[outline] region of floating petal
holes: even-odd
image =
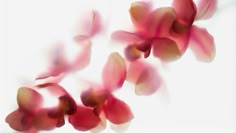
[[[197,7],[197,14],[195,19],[197,20],[200,19],[207,19],[213,16],[214,13],[217,7],[217,0],[200,0],[200,1]]]
[[[143,37],[141,35],[125,31],[121,30],[120,30],[113,32],[111,36],[112,39],[118,41],[122,42],[127,45],[130,45],[136,42],[143,40]]]

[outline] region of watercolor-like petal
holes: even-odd
[[[130,45],[126,47],[124,53],[125,51],[125,55],[126,59],[130,60],[128,61],[133,61],[139,59],[141,57],[142,53],[142,51],[138,50],[136,46],[137,45]]]
[[[200,0],[200,1],[197,6],[197,14],[195,18],[195,20],[203,19],[207,19],[213,16],[214,13],[217,7],[217,0]]]
[[[39,89],[45,89],[50,93],[55,96],[58,97],[66,95],[69,95],[67,91],[60,85],[57,83],[46,83],[42,84],[36,85],[36,88]]]
[[[193,22],[196,15],[197,10],[195,5],[193,1],[194,0],[173,0],[173,6],[177,15],[177,17],[178,21],[179,21],[187,26],[191,26]]]
[[[173,23],[176,19],[176,14],[173,8],[169,7],[162,7],[160,8],[155,9],[157,10],[152,11],[148,17],[148,19],[145,25],[146,25],[146,29],[148,36],[154,36],[158,35],[160,37],[167,35],[170,31],[172,27]]]
[[[35,128],[39,130],[50,130],[54,128],[58,127],[58,123],[60,123],[57,121],[61,121],[61,117],[59,118],[55,117],[55,118],[49,116],[49,111],[51,110],[47,109],[42,109],[36,113],[32,121],[32,123]]]
[[[125,31],[121,30],[120,30],[113,32],[111,36],[112,39],[123,43],[126,45],[130,45],[136,42],[143,40],[143,37],[142,36],[138,34]]]
[[[210,35],[206,29],[197,27],[198,26],[192,26],[191,30],[190,47],[193,52],[198,60],[206,62],[212,61],[214,59],[215,55],[215,51],[214,38]]]
[[[18,109],[12,112],[7,116],[5,120],[9,125],[11,128],[17,131],[26,131],[31,129],[32,125],[32,116],[29,114],[28,114],[22,110]]]
[[[54,108],[50,108],[46,109],[48,110],[48,117],[53,119],[57,119],[57,122],[56,127],[60,127],[64,125],[65,123],[64,114],[64,110],[61,110],[63,109],[56,107],[52,107]]]
[[[98,133],[104,130],[105,130],[107,124],[105,123],[107,123],[106,120],[107,122],[106,117],[103,111],[99,114],[99,116],[101,121],[99,123],[96,127],[90,130],[91,133]]]
[[[133,115],[130,108],[129,107],[126,103],[118,99],[111,95],[107,98],[106,104],[105,102],[104,107],[104,111],[107,119],[111,122],[115,124],[120,124],[128,122],[133,119]]]
[[[19,108],[27,112],[32,112],[32,113],[39,109],[42,103],[42,98],[41,94],[40,94],[36,91],[30,88],[24,87],[22,87],[18,89],[17,96],[17,102],[19,106]]]
[[[125,60],[116,52],[112,52],[114,53],[111,53],[103,69],[102,75],[103,77],[103,83],[104,87],[111,90],[111,91],[115,89],[120,88],[123,84],[125,80],[126,76],[126,67]]]
[[[150,11],[151,7],[150,8],[150,3],[144,2],[133,2],[131,5],[130,9],[129,10],[129,11],[131,18],[132,21],[137,27],[144,28],[142,27],[145,22],[148,15]]]
[[[60,96],[59,99],[59,109],[60,109],[66,114],[70,115],[76,112],[77,106],[75,101],[71,96],[67,95],[62,95],[64,96]]]
[[[96,34],[101,31],[102,27],[101,23],[101,19],[100,15],[97,11],[93,11],[92,14],[92,18],[91,27],[89,35],[91,37],[95,35]]]
[[[160,38],[153,40],[152,47],[153,45],[153,54],[154,56],[159,58],[161,60],[167,62],[176,60],[180,58],[182,54],[181,53],[177,45],[173,40],[166,38]]]
[[[77,112],[75,114],[71,115],[69,115],[68,120],[71,125],[72,123],[72,126],[76,129],[80,131],[86,131],[91,129],[97,126],[101,120],[100,120],[99,116],[95,115],[93,111],[93,108],[91,108],[87,107],[79,105],[77,107]]]

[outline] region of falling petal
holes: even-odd
[[[58,118],[49,117],[49,109],[41,109],[41,110],[37,112],[32,121],[33,126],[37,129],[40,130],[50,130],[57,127],[58,125],[58,121],[62,119],[60,118],[62,117]]]
[[[142,27],[145,22],[148,15],[150,11],[150,3],[142,2],[135,2],[133,3],[132,3],[130,8],[129,11],[131,18],[132,21],[137,27],[144,28]]]
[[[97,11],[93,11],[92,18],[92,23],[90,31],[90,34],[89,34],[91,37],[95,35],[96,34],[101,31],[101,18],[98,12]]]
[[[66,114],[70,115],[76,112],[77,106],[75,101],[72,97],[68,95],[63,95],[65,96],[60,96],[59,99],[59,108]]]
[[[127,45],[131,45],[132,44],[135,42],[137,42],[143,40],[143,37],[141,35],[125,31],[121,30],[117,31],[116,31],[112,33],[111,38],[114,40],[119,41]]]
[[[217,0],[200,0],[200,1],[197,7],[197,14],[195,19],[197,20],[202,19],[207,19],[213,16],[214,13],[217,7]]]
[[[126,80],[130,82],[135,83],[139,77],[141,73],[147,66],[145,65],[148,65],[144,62],[142,62],[138,60],[136,61],[130,62],[130,63],[127,68],[127,75]]]
[[[102,72],[103,79],[103,83],[104,87],[111,90],[111,91],[115,89],[120,88],[123,84],[126,77],[126,65],[124,60],[116,51],[109,56],[107,61],[103,69],[103,74]]]
[[[179,21],[187,26],[191,26],[193,22],[196,15],[196,7],[193,1],[194,0],[174,0],[173,2],[173,6],[177,15],[177,17],[178,21]]]
[[[163,81],[162,80],[161,76],[157,73],[156,69],[155,69],[150,66],[146,66],[146,68],[143,68],[143,69],[140,74],[136,82],[135,89],[135,93],[138,95],[150,95],[157,91],[160,87],[161,86]]]
[[[168,61],[172,61],[176,60],[181,57],[182,54],[181,53],[177,45],[173,40],[166,38],[157,38],[159,39],[155,39],[152,44],[153,46],[153,55],[157,57],[163,61],[168,62]]]
[[[23,110],[28,112],[32,112],[32,113],[39,109],[42,103],[42,96],[36,91],[30,88],[24,87],[22,87],[18,89],[17,96],[17,102],[19,106],[19,108]]]
[[[193,52],[198,60],[206,62],[212,61],[214,59],[215,55],[215,51],[214,38],[208,33],[206,29],[195,27],[197,26],[192,26],[191,30],[190,47]]]
[[[128,105],[122,101],[118,99],[111,95],[110,95],[107,100],[104,106],[104,111],[107,119],[111,122],[115,124],[120,124],[128,122],[133,119],[133,115]]]
[[[147,34],[150,36],[154,36],[158,35],[159,37],[166,36],[170,31],[172,27],[173,23],[176,19],[176,14],[173,8],[169,7],[164,7],[160,8],[155,9],[157,10],[152,11],[150,15],[148,17],[147,23],[145,24],[146,26]]]
[[[72,123],[72,126],[76,129],[80,131],[86,131],[91,129],[97,126],[101,120],[100,119],[97,115],[94,114],[93,109],[88,107],[82,106],[78,105],[80,106],[77,106],[77,112],[75,114],[71,115],[69,115],[68,120],[71,125]]]
[[[32,120],[32,116],[29,114],[28,114],[22,110],[16,109],[18,110],[16,110],[12,112],[7,116],[5,120],[9,125],[11,128],[17,131],[25,131],[30,130],[30,129],[32,126],[31,122]]]

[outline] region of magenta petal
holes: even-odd
[[[173,2],[173,6],[176,12],[178,20],[179,21],[187,26],[190,26],[193,22],[196,15],[196,7],[193,1],[194,0],[174,0]]]
[[[106,116],[109,121],[115,124],[120,124],[128,122],[133,119],[133,115],[128,105],[122,101],[118,99],[111,95],[110,95],[107,100],[104,106],[104,111]]]
[[[103,69],[103,74],[102,72],[103,79],[103,83],[104,87],[111,90],[111,91],[115,89],[120,88],[123,84],[125,80],[126,76],[126,66],[125,61],[116,51],[109,56],[107,61]]]
[[[208,62],[213,60],[215,56],[215,51],[214,38],[208,33],[206,29],[197,27],[198,26],[192,26],[191,30],[190,47],[193,52],[198,60]]]
[[[207,19],[211,17],[211,15],[212,17],[216,9],[217,5],[217,0],[200,0],[200,1],[197,7],[197,14],[195,19]]]
[[[71,125],[72,123],[72,126],[76,129],[80,131],[86,131],[91,129],[97,126],[101,120],[100,119],[97,115],[94,114],[93,109],[88,107],[82,106],[78,106],[77,108],[77,112],[75,114],[71,115],[69,115],[68,120]]]
[[[18,110],[16,110],[12,112],[7,116],[5,120],[9,125],[11,128],[17,131],[26,131],[31,129],[32,125],[32,116],[29,114],[28,114],[22,110],[16,109]]]
[[[126,44],[127,45],[129,45],[139,41],[143,40],[143,37],[138,34],[133,33],[125,31],[119,30],[120,31],[116,31],[112,33],[111,38],[114,40],[122,42]]]
[[[36,91],[30,88],[24,87],[22,87],[18,89],[17,96],[17,102],[19,106],[19,108],[25,111],[33,113],[40,108],[40,107],[42,103],[42,96]]]

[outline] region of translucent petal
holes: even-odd
[[[75,114],[71,115],[69,115],[68,120],[71,125],[72,123],[72,126],[76,129],[80,131],[86,131],[91,129],[95,127],[99,124],[100,120],[100,118],[96,115],[94,114],[93,109],[88,107],[82,106],[78,105],[80,106],[77,106],[77,112]]]
[[[214,38],[208,33],[206,29],[202,28],[199,28],[195,26],[192,26],[191,30],[190,47],[193,52],[198,60],[206,62],[212,61],[214,59],[215,55],[215,51]]]
[[[129,45],[129,46],[125,48],[125,56],[129,61],[133,61],[136,60],[141,57],[142,53],[142,51],[138,50],[136,46],[137,45]]]
[[[36,91],[30,88],[24,87],[22,87],[18,89],[17,96],[17,102],[19,106],[19,108],[23,110],[28,112],[32,112],[32,113],[39,109],[42,103],[42,96]]]
[[[32,126],[31,121],[32,123],[32,117],[29,113],[27,116],[27,113],[22,110],[16,109],[18,110],[16,110],[12,112],[7,116],[5,120],[9,125],[11,128],[17,131],[25,131],[30,130],[30,129]]]
[[[123,84],[125,80],[126,76],[126,65],[124,59],[116,52],[115,52],[111,54],[110,55],[103,69],[102,75],[103,77],[103,83],[104,87],[111,90],[111,91],[115,89],[120,88]]]
[[[119,41],[127,45],[130,45],[136,42],[143,40],[143,37],[141,35],[125,31],[121,30],[120,30],[113,32],[111,36],[112,39],[118,41]]]
[[[217,0],[200,0],[200,1],[197,6],[197,14],[195,19],[197,20],[200,19],[207,19],[213,16],[214,13],[217,7]]]
[[[136,2],[132,3],[130,8],[129,11],[131,18],[132,22],[138,27],[142,28],[142,27],[145,22],[148,15],[150,11],[150,3],[142,2]]]
[[[166,38],[159,38],[152,41],[154,42],[152,44],[153,48],[153,55],[157,57],[163,61],[168,62],[168,61],[172,61],[176,60],[181,57],[182,54],[179,49],[177,45],[173,40]]]
[[[107,119],[111,122],[115,124],[120,124],[128,122],[133,119],[133,115],[128,105],[122,101],[118,99],[111,95],[110,95],[107,100],[104,106],[104,111]]]

